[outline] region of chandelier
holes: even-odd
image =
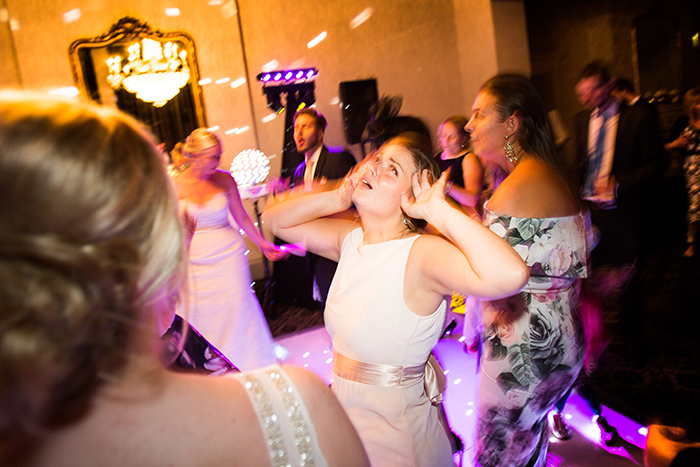
[[[190,72],[187,60],[187,52],[183,50],[178,52],[178,45],[172,42],[168,42],[163,45],[159,42],[145,37],[141,43],[135,42],[127,48],[128,56],[125,65],[120,55],[113,56],[106,60],[109,71],[107,80],[111,87],[115,89],[122,87],[130,93],[135,94],[137,98],[156,107],[161,107],[173,98],[189,82]]]

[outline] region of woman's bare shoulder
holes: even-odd
[[[212,177],[212,181],[217,185],[225,189],[230,187],[232,185],[237,185],[233,177],[230,173],[220,169],[217,169],[214,173]]]
[[[576,214],[580,209],[576,200],[566,186],[553,171],[541,162],[530,159],[521,164],[508,176],[494,193],[489,203],[489,209],[499,213],[515,217],[530,217],[534,218],[561,217]]]
[[[475,154],[471,151],[468,151],[464,157],[462,164],[463,168],[470,168],[474,169],[483,170],[483,164],[480,158]]]

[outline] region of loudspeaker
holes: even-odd
[[[340,83],[340,96],[345,138],[348,144],[353,144],[360,143],[362,134],[370,116],[369,113],[370,108],[378,99],[377,84],[376,79],[367,79],[369,80],[345,81]]]

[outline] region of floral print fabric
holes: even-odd
[[[518,252],[530,269],[531,277],[520,294],[505,299],[480,302],[483,342],[479,396],[479,418],[477,436],[476,465],[485,467],[502,466],[544,466],[548,442],[547,412],[569,389],[581,369],[584,351],[584,341],[578,314],[580,279],[587,276],[586,232],[590,221],[583,214],[557,218],[517,218],[498,214],[485,209],[484,224],[504,239]]]
[[[690,124],[682,133],[689,141],[686,151],[687,151],[683,165],[688,196],[688,206],[687,217],[689,223],[700,223],[700,130],[696,129]]]

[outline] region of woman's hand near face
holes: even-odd
[[[340,186],[336,190],[341,211],[349,209],[353,204],[352,200],[352,196],[355,190],[355,187],[357,183],[357,170],[349,174],[345,178]]]
[[[401,206],[404,212],[410,217],[417,219],[423,219],[429,222],[428,217],[434,209],[446,203],[444,193],[447,177],[447,172],[444,172],[432,186],[428,180],[428,171],[424,170],[421,174],[415,172],[412,177],[412,183],[414,198],[412,201],[407,193],[402,193],[401,202]]]

